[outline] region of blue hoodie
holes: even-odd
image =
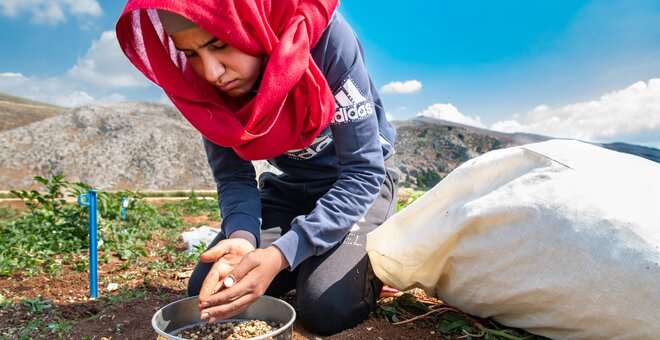
[[[312,57],[325,76],[336,100],[336,111],[332,122],[307,148],[289,151],[267,161],[284,173],[287,179],[298,182],[332,179],[336,181],[328,192],[319,199],[315,207],[309,214],[296,217],[291,224],[291,230],[272,243],[283,252],[292,270],[310,256],[323,254],[342,240],[348,233],[353,225],[362,218],[374,201],[379,192],[385,176],[384,160],[393,155],[396,132],[393,126],[388,122],[377,91],[367,72],[362,47],[351,27],[339,13],[335,14],[316,46],[311,51]],[[232,149],[219,146],[205,139],[205,149],[217,186],[221,213],[223,217],[222,228],[228,236],[239,229],[253,233],[259,245],[260,241],[261,209],[254,168],[251,162],[240,159]]]

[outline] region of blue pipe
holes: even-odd
[[[129,204],[129,198],[125,197],[122,197],[121,212],[122,220],[126,220],[127,218],[127,208]]]
[[[97,225],[97,190],[89,190],[87,194],[82,194],[78,196],[78,204],[89,207],[89,218],[90,252],[90,298],[98,298],[98,254]]]

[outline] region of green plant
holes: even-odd
[[[73,270],[77,272],[85,272],[88,270],[89,266],[89,259],[87,256],[86,258],[82,258],[77,260],[75,260],[71,263],[72,267]]]
[[[191,191],[186,200],[182,200],[174,203],[170,203],[163,205],[162,210],[169,212],[174,216],[185,215],[199,216],[206,213],[213,220],[218,220],[220,215],[218,206],[217,195],[210,198],[201,198],[193,191]]]
[[[196,264],[199,260],[201,254],[205,252],[208,246],[205,242],[201,242],[200,244],[194,245],[193,249],[184,251],[173,252],[172,254],[173,264],[175,268],[180,268]]]
[[[434,326],[435,330],[448,339],[463,338],[471,339],[473,338],[518,340],[532,338],[534,337],[520,330],[520,334],[515,330],[511,329],[507,330],[502,330],[494,328],[488,328],[472,317],[451,306],[444,304],[435,305],[430,307],[416,298],[416,296],[409,293],[405,293],[385,303],[380,303],[374,311],[375,315],[386,318],[395,324],[401,324],[413,321],[429,322]]]
[[[447,312],[441,317],[441,322],[436,324],[435,327],[436,331],[438,331],[444,334],[449,334],[457,332],[463,334],[475,334],[479,333],[473,326],[460,315],[453,312]]]
[[[119,304],[130,301],[135,300],[147,300],[147,294],[145,290],[141,288],[135,288],[133,289],[123,289],[118,293],[114,295],[109,295],[106,297],[109,302],[113,304]]]
[[[437,172],[429,171],[424,171],[417,177],[416,182],[417,186],[422,190],[427,190],[431,188],[437,184],[442,178],[441,177]]]
[[[21,302],[22,305],[27,308],[27,314],[30,315],[34,314],[41,313],[52,308],[52,301],[44,298],[41,296],[30,299],[26,299]]]
[[[47,211],[51,212],[53,215],[48,217],[57,216],[60,207],[67,203],[64,199],[66,194],[63,189],[68,187],[70,183],[64,179],[66,175],[60,174],[49,179],[39,176],[32,177],[34,180],[44,185],[47,189],[45,193],[43,193],[33,190],[29,192],[24,190],[18,191],[10,191],[12,195],[23,200],[32,213],[42,207]]]
[[[82,183],[71,183],[65,180],[64,175],[58,175],[49,179],[37,176],[33,179],[45,186],[45,191],[12,191],[13,195],[23,200],[30,212],[10,221],[0,220],[0,253],[0,275],[9,275],[17,271],[22,271],[28,274],[36,274],[40,272],[51,273],[61,269],[56,255],[77,254],[85,252],[89,247],[88,207],[66,203],[65,196],[76,197],[92,189],[89,185]],[[126,191],[110,193],[98,191],[97,196],[99,251],[117,252],[122,259],[133,259],[145,255],[144,244],[156,230],[178,230],[183,228],[182,220],[168,212],[161,213],[154,205],[144,201],[142,193]],[[121,205],[122,197],[129,197],[131,203],[127,210],[127,218],[124,222],[121,218]],[[81,264],[76,263],[77,270],[82,270]]]
[[[428,312],[429,308],[424,304],[417,300],[415,296],[409,293],[404,293],[404,294],[387,303],[379,304],[374,312],[377,316],[384,317],[393,322],[398,322],[405,318],[409,318],[419,314]]]
[[[418,192],[404,200],[401,200],[397,202],[397,212],[402,210],[411,204],[424,194],[424,192]]]
[[[21,340],[33,339],[35,334],[38,334],[42,332],[40,330],[42,326],[42,320],[38,319],[28,321],[25,325],[22,326],[20,337]]]
[[[6,206],[0,206],[0,220],[10,220],[14,219],[19,215],[18,211],[10,207]]]
[[[62,337],[62,333],[67,333],[70,331],[72,326],[67,322],[63,320],[58,318],[57,320],[52,322],[48,324],[48,328],[51,332],[53,334],[57,334]]]
[[[151,270],[157,273],[161,271],[172,270],[176,270],[187,267],[194,266],[199,260],[200,255],[205,251],[207,247],[206,243],[202,242],[201,244],[195,245],[193,249],[189,250],[183,250],[178,248],[174,245],[170,244],[164,247],[160,248],[156,256],[161,257],[154,261],[147,262],[147,267]]]
[[[12,306],[13,305],[9,300],[8,301],[4,295],[0,294],[0,310],[6,309]]]
[[[35,190],[29,192],[25,191],[11,191],[14,196],[23,200],[30,212],[14,220],[0,222],[0,237],[3,241],[0,245],[0,275],[9,274],[18,270],[28,269],[28,273],[36,273],[41,268],[48,269],[44,265],[54,254],[79,250],[82,246],[78,240],[86,236],[86,229],[83,222],[85,213],[81,207],[68,204],[64,199],[66,192],[70,189],[79,189],[79,185],[68,183],[62,174],[49,179],[37,176],[34,180],[46,186],[46,191],[42,193]]]

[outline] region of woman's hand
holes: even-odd
[[[242,260],[228,273],[224,276],[224,280],[219,284],[219,288],[225,287],[217,293],[203,298],[200,292],[200,300],[201,318],[209,322],[222,319],[226,319],[236,315],[245,310],[263,294],[277,274],[289,265],[285,257],[278,248],[271,246],[265,249],[256,249],[243,256]],[[228,269],[221,265],[218,273]],[[205,279],[204,285],[208,284]]]
[[[221,241],[213,247],[200,256],[200,261],[209,263],[215,262],[205,279],[200,290],[199,299],[201,301],[214,294],[222,288],[222,282],[225,278],[242,259],[247,254],[256,248],[247,240],[240,238],[230,238]]]

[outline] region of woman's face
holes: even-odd
[[[219,40],[203,28],[195,27],[175,33],[172,37],[174,44],[178,50],[184,52],[189,63],[197,74],[222,91],[233,97],[239,97],[248,93],[254,86],[259,77],[263,64],[263,58],[249,55]]]

